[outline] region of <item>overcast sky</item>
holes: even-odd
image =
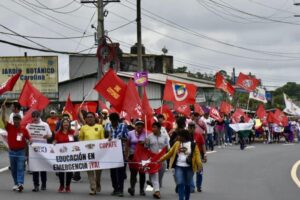
[[[168,50],[168,55],[174,55],[174,67],[188,66],[191,72],[213,73],[221,69],[231,73],[233,66],[239,72],[255,74],[258,78],[262,79],[264,85],[271,89],[275,86],[280,86],[289,81],[300,83],[300,19],[293,16],[300,13],[300,7],[292,5],[298,0],[188,0],[184,1],[176,0],[142,0],[142,21],[143,27],[142,38],[147,52],[162,54],[161,49],[165,46]],[[80,0],[1,0],[0,5],[0,24],[22,35],[50,37],[70,37],[94,34],[95,30],[91,28],[91,24],[97,25],[96,19],[97,15],[95,6],[91,4],[80,5]],[[115,42],[120,42],[123,52],[129,52],[129,45],[136,43],[136,25],[134,21],[136,17],[135,6],[136,0],[121,0],[121,3],[111,3],[104,8],[108,13],[105,19],[105,28],[108,32],[108,36]],[[50,49],[77,52],[94,46],[94,37],[88,37],[81,39],[56,40],[30,39]],[[0,56],[22,56],[25,51],[30,55],[49,55],[42,52],[32,51],[0,43]],[[0,33],[0,39],[24,45],[43,48],[23,38],[7,35]],[[60,80],[68,79],[68,56],[59,55]],[[0,27],[0,32],[10,32],[7,28]],[[88,53],[96,52],[94,48],[83,52]]]

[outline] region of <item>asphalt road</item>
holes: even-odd
[[[217,152],[209,154],[208,158],[208,162],[204,167],[204,171],[203,193],[193,193],[190,199],[213,200],[292,200],[299,199],[300,195],[300,189],[292,180],[290,173],[292,167],[300,158],[300,144],[291,145],[273,144],[268,145],[260,144],[255,144],[254,147],[242,151],[236,146],[229,147],[225,149],[216,149]],[[25,189],[23,193],[19,193],[11,191],[12,183],[12,179],[9,171],[0,172],[0,200],[4,200],[8,199],[13,200],[33,200],[37,199],[46,200],[54,199],[59,200],[66,200],[70,199],[74,200],[91,199],[117,199],[121,197],[110,197],[111,190],[111,182],[109,176],[109,171],[104,171],[102,175],[102,192],[93,197],[88,195],[89,188],[86,173],[82,172],[83,180],[79,183],[72,183],[71,187],[72,192],[68,194],[64,193],[58,193],[57,191],[59,184],[57,177],[53,174],[49,173],[47,191],[35,193],[31,192],[32,186],[31,175],[27,174],[25,181]],[[174,191],[175,184],[171,172],[167,172],[165,175],[163,188],[161,190],[162,199],[170,200],[179,199]],[[141,197],[138,195],[132,197],[127,193],[128,183],[126,179],[125,194],[124,199],[152,199],[152,192],[147,192],[147,197]],[[7,153],[0,151],[0,167],[8,165]],[[300,166],[297,171],[297,175],[300,179]]]

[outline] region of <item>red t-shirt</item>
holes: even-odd
[[[74,135],[75,131],[71,129],[72,130],[69,130],[67,134],[64,134],[62,131],[58,131],[55,135],[55,139],[57,143],[63,143],[74,142]],[[72,140],[71,138],[73,138],[73,142]]]
[[[194,140],[196,143],[200,151],[201,151],[201,145],[205,145],[205,141],[203,135],[201,133],[195,132],[194,135]]]
[[[20,150],[25,148],[27,144],[26,145],[26,140],[29,140],[30,138],[30,136],[28,132],[25,128],[17,128],[13,125],[9,123],[7,123],[6,128],[8,134],[7,138],[8,144],[10,150]]]

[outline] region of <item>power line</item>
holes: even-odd
[[[82,50],[78,52],[72,52],[62,51],[54,50],[42,49],[34,47],[28,46],[23,45],[14,43],[8,41],[2,40],[0,38],[0,43],[8,44],[9,45],[18,47],[27,49],[39,51],[53,53],[63,54],[72,55],[85,55],[80,53],[86,51],[90,49],[94,49],[96,47],[91,47],[87,49]]]
[[[58,11],[58,10],[66,7],[76,2],[73,0],[69,3],[64,6],[63,6],[59,8],[51,8],[47,6],[46,5],[41,3],[40,1],[36,0],[35,1],[42,6],[39,6],[26,0],[24,0],[26,3],[40,9],[48,10],[56,13],[63,14],[69,14],[75,12],[84,6],[82,5],[78,5],[80,6],[72,10],[68,11]]]
[[[85,38],[92,37],[95,36],[91,34],[89,35],[79,36],[63,37],[50,37],[36,36],[24,35],[11,33],[5,32],[0,31],[0,34],[15,36],[20,37],[22,36],[28,38],[38,39],[53,40],[61,40],[76,39]]]
[[[15,1],[17,0],[12,0],[13,2],[30,11],[40,16],[49,20],[50,21],[55,22],[55,23],[60,25],[65,28],[67,28],[76,32],[78,32],[82,33],[83,31],[83,30],[79,28],[65,22],[50,15],[41,11],[36,10],[36,9],[29,5],[23,2],[25,1],[21,0],[19,0],[25,4],[21,4],[18,2]]]
[[[27,40],[43,48],[50,50],[52,50],[47,47],[45,47],[45,46],[38,43],[32,40],[21,35],[7,27],[1,24],[0,25],[1,27],[5,28],[5,29],[10,31],[15,34],[25,39],[26,40]]]
[[[32,23],[44,28],[45,29],[49,31],[57,34],[58,35],[65,37],[68,37],[64,35],[57,31],[50,28],[47,28],[49,27],[45,25],[35,21],[34,20],[30,18],[25,15],[19,13],[7,7],[0,3],[0,7],[4,8],[4,9],[9,11],[15,14],[24,18]],[[71,40],[71,41],[76,43],[77,45],[77,41],[76,41],[72,39]],[[81,45],[86,47],[88,46],[85,45]]]

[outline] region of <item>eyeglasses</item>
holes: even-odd
[[[39,118],[39,116],[37,116],[33,115],[32,118]]]

